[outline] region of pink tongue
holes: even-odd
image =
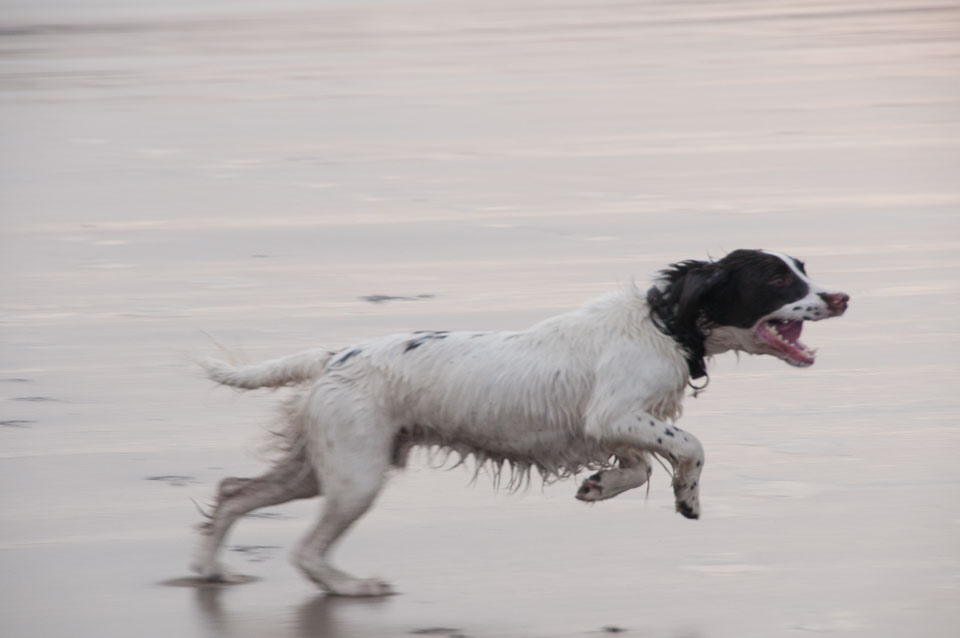
[[[780,324],[776,326],[776,330],[785,338],[789,341],[796,343],[800,336],[802,329],[802,321],[793,321],[787,324]]]

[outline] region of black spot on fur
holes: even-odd
[[[674,437],[675,435],[673,431],[668,428],[664,431],[667,436]]]
[[[649,423],[649,424],[651,427],[655,427],[655,423],[652,419]]]
[[[659,445],[663,443],[663,441],[662,437],[658,437],[657,441]]]
[[[701,462],[699,459],[696,463],[696,466],[699,467],[701,466]]]
[[[431,340],[438,340],[446,338],[449,333],[448,331],[430,332],[422,331],[414,333],[415,334],[422,335],[417,338],[407,342],[404,352],[405,353],[415,349],[427,342]]]
[[[338,366],[342,365],[348,361],[348,360],[362,352],[362,349],[352,349],[331,363],[331,366]]]

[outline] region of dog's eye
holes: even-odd
[[[788,285],[792,278],[788,275],[778,275],[771,278],[769,282],[771,286],[778,287],[782,287]]]

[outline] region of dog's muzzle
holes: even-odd
[[[820,293],[819,295],[823,300],[826,303],[830,316],[841,316],[847,309],[850,298],[846,293],[839,292],[837,293]]]

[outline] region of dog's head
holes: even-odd
[[[674,264],[660,273],[661,277],[647,295],[653,319],[659,329],[673,338],[685,349],[692,378],[706,375],[704,357],[733,349],[754,354],[771,354],[794,366],[805,367],[813,364],[816,352],[799,341],[804,321],[814,321],[842,315],[846,311],[849,295],[820,288],[809,279],[802,262],[783,254],[758,250],[736,250],[717,262],[691,260]]]

